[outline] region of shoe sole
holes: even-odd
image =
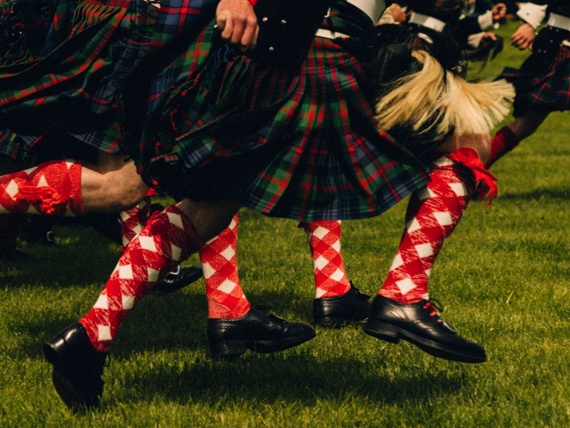
[[[359,319],[336,318],[334,317],[322,317],[324,318],[314,319],[314,324],[325,328],[339,328],[344,327],[350,325],[354,325],[365,324],[369,318]]]
[[[214,359],[235,359],[245,353],[248,349],[258,353],[272,353],[282,351],[302,344],[316,337],[316,333],[312,330],[304,334],[277,340],[226,340],[210,341],[211,354]]]
[[[376,338],[392,343],[398,343],[401,339],[411,343],[430,355],[440,358],[453,361],[469,363],[481,363],[487,361],[486,355],[468,353],[460,349],[447,347],[435,341],[424,338],[392,324],[376,321],[369,320],[364,329],[365,333]]]

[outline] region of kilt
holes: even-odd
[[[131,75],[147,56],[157,55],[179,37],[194,37],[213,16],[216,0],[163,0],[159,9],[142,0],[113,0],[109,1],[91,0],[58,0],[56,9],[47,7],[54,2],[27,2],[15,0],[11,9],[17,12],[8,13],[4,10],[0,18],[5,27],[24,29],[5,44],[10,48],[0,50],[0,128],[5,129],[0,134],[0,152],[12,155],[23,151],[18,145],[27,145],[24,149],[31,148],[42,141],[42,137],[55,128],[83,143],[102,151],[113,153],[120,151],[123,137],[119,111],[124,88]],[[21,11],[17,6],[24,3],[38,4],[37,9]],[[27,27],[27,22],[41,16],[41,25]],[[13,133],[17,133],[20,138],[13,138]]]
[[[308,57],[298,72],[266,66],[234,51],[226,45],[216,45],[216,31],[208,27],[190,49],[194,52],[187,55],[196,71],[190,78],[169,88],[167,100],[161,105],[159,120],[146,120],[146,128],[139,147],[130,148],[144,180],[178,199],[188,197],[198,200],[229,199],[268,215],[307,221],[327,219],[356,219],[378,215],[412,192],[424,187],[428,180],[427,170],[432,159],[424,155],[440,141],[435,138],[426,139],[419,145],[417,139],[409,139],[409,146],[376,128],[373,118],[374,91],[362,65],[337,42],[317,37],[311,46]]]
[[[219,42],[214,25],[205,25],[213,15],[212,0],[162,0],[160,11],[142,0],[116,0],[102,4],[97,0],[82,0],[73,11],[71,21],[54,19],[52,25],[59,30],[60,22],[71,22],[56,39],[56,48],[40,55],[0,67],[0,128],[14,132],[32,147],[54,128],[100,150],[112,152],[122,149],[131,153],[145,181],[177,198],[190,197],[199,200],[231,199],[268,215],[303,220],[365,218],[378,215],[427,183],[431,149],[441,141],[437,138],[397,138],[377,130],[374,121],[374,91],[364,68],[339,42],[316,38],[301,69],[295,72],[259,63]],[[336,31],[344,32],[343,19],[332,12],[331,23]],[[350,28],[356,28],[358,19],[350,19]],[[55,39],[46,37],[46,46]]]
[[[565,40],[570,42],[570,32],[557,29],[551,27],[541,30],[534,43],[534,53],[527,58],[519,69],[506,68],[500,76],[514,85],[516,93],[513,116],[518,117],[530,110],[542,112],[563,111],[570,109],[570,47],[560,44]]]

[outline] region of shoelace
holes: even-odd
[[[441,317],[440,319],[440,314],[444,309],[442,304],[438,300],[434,298],[430,298],[425,304],[422,308],[428,310],[431,308],[430,316],[437,316],[438,318],[437,322],[442,322]]]

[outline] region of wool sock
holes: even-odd
[[[237,242],[239,217],[237,213],[227,228],[203,246],[199,253],[205,281],[208,306],[208,318],[215,318],[236,319],[242,317],[249,311],[251,306],[244,293],[240,283],[237,265]]]
[[[506,154],[515,148],[520,142],[520,141],[516,135],[507,125],[498,130],[491,142],[491,152],[485,164],[486,168],[490,168],[494,163]]]
[[[119,221],[121,230],[122,244],[124,250],[129,243],[142,229],[146,224],[150,216],[151,206],[151,199],[149,196],[145,196],[141,202],[131,209],[123,211],[119,213]]]
[[[299,227],[303,227],[307,234],[313,262],[315,284],[316,288],[316,298],[329,298],[342,296],[348,292],[351,286],[346,274],[341,253],[341,221],[315,221],[308,223],[301,223]]]
[[[95,349],[101,352],[107,352],[120,327],[130,311],[135,307],[138,302],[178,264],[200,249],[202,245],[192,224],[177,207],[172,206],[159,213],[155,213],[140,232],[128,245],[95,304],[85,317],[78,320],[86,329],[89,338]]]
[[[437,160],[430,172],[431,180],[425,188],[411,195],[406,214],[406,227],[387,277],[378,294],[401,303],[410,304],[416,303],[424,299],[429,301],[428,282],[431,270],[444,242],[451,234],[459,222],[474,191],[474,176],[471,170],[462,164],[455,162],[446,156]]]
[[[81,192],[81,163],[73,161],[49,161],[32,168],[0,176],[0,213],[22,213],[67,216],[79,216],[84,214]]]

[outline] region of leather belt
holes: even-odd
[[[318,29],[315,34],[316,36],[323,37],[329,39],[343,38],[347,38],[350,37],[349,35],[339,32],[332,31],[324,29]]]

